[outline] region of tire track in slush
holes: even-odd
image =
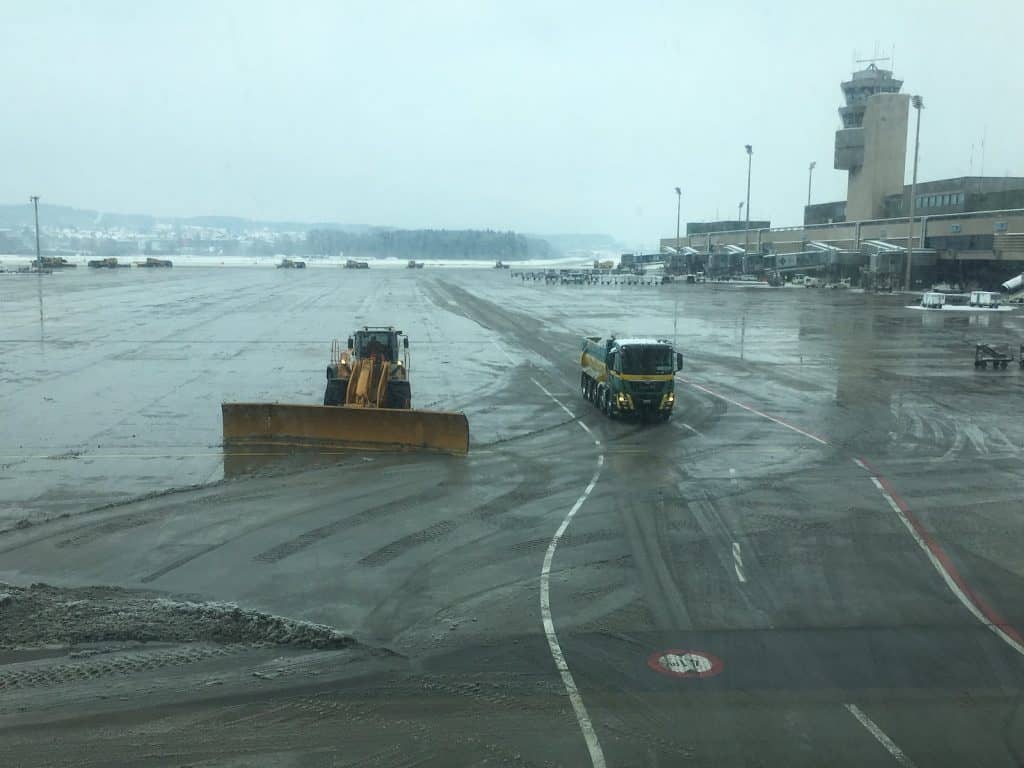
[[[385,564],[397,558],[406,552],[418,546],[443,537],[455,530],[457,524],[451,520],[442,520],[411,534],[398,538],[360,559],[357,564],[364,566],[377,566]]]
[[[553,394],[535,379],[531,379],[540,390],[582,428],[592,440],[598,453],[597,464],[591,481],[567,513],[551,539],[542,564],[540,578],[540,604],[542,624],[552,658],[561,679],[586,745],[593,768],[605,768],[606,763],[604,753],[581,695],[566,661],[556,633],[550,603],[550,574],[554,556],[559,543],[577,513],[589,497],[600,478],[605,458],[601,442],[581,420]],[[540,323],[532,333],[523,327],[519,316],[515,316],[496,305],[487,302],[489,311],[481,311],[482,301],[468,292],[450,285],[446,285],[442,289],[458,295],[460,305],[475,305],[476,313],[470,319],[492,329],[495,318],[501,318],[506,326],[516,331],[517,340],[543,359],[549,359],[555,367],[570,372],[565,360],[552,354],[551,347],[540,342]],[[499,343],[498,347],[514,366],[518,364]]]
[[[550,497],[559,491],[551,485],[553,471],[549,462],[541,462],[520,454],[510,454],[505,460],[505,474],[520,476],[520,482],[511,490],[473,509],[469,513],[458,518],[485,524],[488,528],[482,535],[460,540],[444,550],[439,556],[413,566],[402,581],[383,597],[368,615],[367,623],[394,625],[396,616],[406,615],[408,606],[418,607],[422,600],[420,590],[423,584],[441,582],[461,583],[462,574],[476,567],[487,542],[493,544],[485,559],[488,566],[527,556],[547,546],[548,538],[537,539],[499,547],[492,539],[508,532],[534,528],[545,521],[539,514],[532,517],[512,516],[525,506]],[[446,607],[450,609],[470,599],[530,580],[529,577],[518,577],[510,581],[480,585],[469,593],[450,593]]]
[[[348,517],[342,518],[306,531],[293,538],[278,544],[254,556],[253,560],[266,564],[273,564],[298,553],[340,532],[362,525],[371,523],[403,511],[403,502],[389,501],[369,508]],[[414,498],[417,503],[434,502],[448,495],[448,489],[445,484],[441,484],[419,494]]]
[[[585,704],[567,663],[556,633],[550,603],[550,572],[557,547],[575,516],[591,494],[600,478],[605,459],[601,442],[584,422],[538,381],[531,378],[534,384],[556,405],[568,414],[591,439],[598,453],[596,469],[589,483],[565,516],[551,539],[545,555],[540,574],[540,607],[542,624],[552,658],[561,679],[586,745],[593,768],[605,768],[606,764],[604,753]],[[518,331],[519,340],[543,358],[551,354],[551,348],[538,343],[539,335],[525,331],[515,317],[490,303],[492,311],[480,313],[479,308],[482,302],[467,292],[446,284],[448,292],[458,291],[462,303],[468,302],[477,305],[478,314],[491,319],[502,317],[509,326]],[[518,364],[499,343],[498,347],[514,366]],[[551,361],[556,367],[566,362],[559,358]],[[476,323],[485,321],[471,317]]]

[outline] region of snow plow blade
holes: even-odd
[[[224,447],[249,447],[270,446],[306,449],[312,448],[396,451],[423,451],[464,455],[469,451],[469,428],[466,416],[462,413],[336,406],[253,403],[222,403]]]

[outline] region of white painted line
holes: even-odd
[[[543,626],[551,654],[573,708],[580,728],[588,748],[592,765],[596,768],[604,768],[606,764],[603,752],[587,710],[570,671],[557,638],[550,606],[550,573],[554,555],[558,544],[576,514],[590,495],[599,479],[604,461],[603,454],[598,457],[598,464],[591,481],[565,517],[549,543],[542,566],[540,582],[540,601]]]
[[[894,758],[899,764],[909,768],[913,768],[915,764],[888,736],[884,731],[859,708],[853,704],[845,704],[844,706]]]
[[[696,435],[700,437],[704,437],[702,433],[690,425],[684,422],[679,422],[682,427]]]
[[[598,455],[597,466],[590,482],[568,513],[555,533],[546,551],[541,571],[540,586],[540,600],[542,621],[550,652],[574,711],[579,726],[587,746],[593,768],[605,768],[606,764],[604,755],[594,727],[567,663],[557,638],[550,605],[550,571],[557,546],[572,520],[594,489],[599,479],[604,462],[604,453]],[[574,414],[551,393],[535,379],[531,378],[534,384],[573,418]],[[582,421],[577,422],[594,440],[594,445],[600,447],[600,441],[594,437],[592,431]]]
[[[742,583],[746,583],[746,579],[744,569],[741,552],[740,545],[738,542],[733,542],[732,547],[734,566],[738,580]]]
[[[531,381],[573,419],[577,418],[575,414],[565,405],[560,401],[556,395],[547,389],[536,379],[531,377]],[[600,440],[595,437],[591,429],[581,421],[577,421],[580,427],[589,434],[594,441],[595,446],[601,446]],[[511,363],[517,364],[517,361],[510,355],[506,349],[499,344],[496,344],[497,347]]]
[[[531,381],[539,388],[572,418],[575,419],[576,415],[553,394],[535,379],[531,377]]]
[[[511,363],[514,365],[518,364],[517,362],[509,353],[500,343],[495,342],[495,346],[502,352],[509,361]]]
[[[871,473],[870,478],[874,485],[926,555],[933,566],[950,590],[975,618],[1016,651],[1024,656],[1024,643],[1009,633],[995,620],[986,615],[976,603],[964,590],[951,572],[952,565],[947,567],[938,557],[934,549],[908,517],[904,510],[882,483],[879,477],[860,461],[855,459],[855,463]]]
[[[580,425],[582,429],[586,432],[592,437],[593,437],[593,433],[589,427],[584,423],[583,422],[579,422]]]
[[[731,478],[731,484],[736,485],[738,481],[737,482],[736,476],[736,472],[735,468],[729,468],[730,480]]]
[[[820,437],[805,431],[795,426],[740,402],[713,391],[687,379],[679,377],[681,381],[712,396],[755,414],[804,436],[820,444],[824,445],[828,444],[826,440]]]

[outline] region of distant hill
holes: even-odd
[[[50,204],[40,204],[40,223],[44,233],[42,245],[45,253],[85,253],[107,256],[127,255],[149,248],[162,255],[214,251],[224,256],[265,255],[331,256],[414,259],[490,259],[508,261],[551,258],[561,255],[561,250],[542,238],[508,231],[421,229],[415,230],[323,223],[266,221],[227,216],[157,217],[141,214],[110,213]],[[0,230],[13,229],[13,233],[0,232],[0,253],[30,253],[33,249],[31,230],[33,223],[32,205],[26,204],[0,205]],[[229,238],[200,239],[193,232],[159,233],[153,246],[147,239],[166,226],[192,226],[226,231]],[[604,243],[611,238],[587,235],[561,237],[574,238],[572,242]],[[125,229],[132,237],[120,239],[96,230]],[[243,238],[242,234],[262,230],[273,232],[273,237]],[[55,233],[54,229],[77,231]]]
[[[546,240],[515,233],[486,230],[388,230],[378,229],[365,233],[356,233],[333,230],[318,230],[310,229],[304,246],[310,255],[332,256],[414,259],[475,259],[482,258],[508,261],[551,258],[559,254]]]
[[[569,233],[561,234],[548,234],[530,235],[534,237],[540,238],[551,244],[554,249],[563,253],[569,253],[573,251],[613,251],[618,252],[629,249],[608,234],[588,233],[573,234]]]
[[[143,214],[129,214],[102,212],[90,209],[80,209],[68,206],[40,203],[40,223],[42,227],[88,230],[115,228],[124,228],[143,234],[154,232],[159,224],[168,225],[194,226],[221,229],[233,234],[262,229],[280,232],[302,232],[312,229],[337,229],[354,232],[366,232],[371,228],[364,225],[347,225],[328,222],[318,223],[258,220],[227,216],[159,217]],[[20,204],[0,204],[0,228],[33,226],[33,210],[30,203]]]

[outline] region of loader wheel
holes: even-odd
[[[345,400],[348,381],[347,379],[341,379],[333,378],[328,380],[325,390],[324,401],[324,406],[339,406],[344,404]]]
[[[411,408],[411,391],[410,382],[406,381],[396,381],[392,380],[388,386],[387,407],[397,409],[407,409]]]
[[[324,395],[323,403],[325,406],[340,405],[343,398],[343,393],[339,392],[338,379],[328,379]]]

